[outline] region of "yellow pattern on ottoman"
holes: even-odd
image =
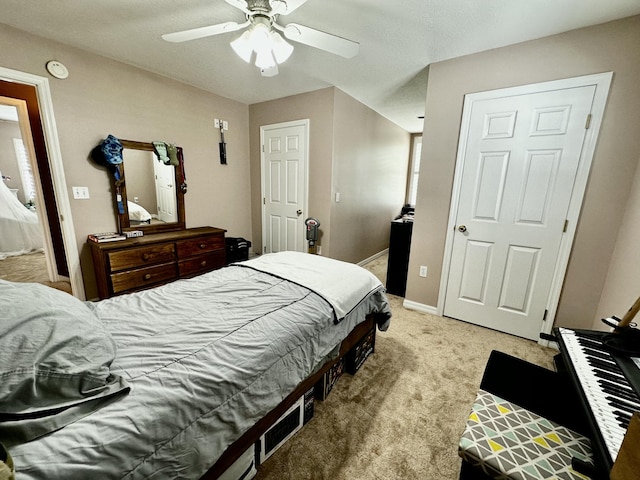
[[[478,394],[459,445],[459,455],[468,463],[478,468],[491,477],[497,479],[531,480],[550,479],[575,480],[589,478],[571,469],[571,458],[575,457],[588,463],[593,463],[590,441],[585,437],[547,419],[481,389]]]

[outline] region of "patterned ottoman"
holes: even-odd
[[[487,475],[495,479],[534,480],[544,479],[581,480],[589,478],[571,469],[571,458],[575,457],[587,463],[593,463],[590,442],[587,438],[547,419],[483,390],[479,390],[464,432],[459,444],[459,454],[465,462],[481,470]]]

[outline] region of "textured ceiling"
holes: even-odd
[[[244,22],[243,12],[220,0],[0,0],[0,22],[28,32],[74,46],[173,78],[246,104],[252,104],[334,85],[410,132],[422,131],[422,121],[416,117],[424,114],[426,79],[424,69],[430,63],[610,21],[640,13],[640,0],[309,0],[290,15],[280,18],[280,23],[298,23],[360,42],[360,53],[352,59],[346,59],[295,42],[294,54],[279,69],[279,75],[269,78],[262,77],[258,69],[238,58],[228,44],[239,35],[238,31],[174,45],[159,38],[162,34],[230,21]]]

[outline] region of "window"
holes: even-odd
[[[415,207],[416,202],[418,181],[422,146],[422,135],[416,135],[412,137],[411,159],[410,163],[409,180],[407,203]]]
[[[15,153],[17,161],[22,184],[23,190],[25,194],[25,199],[27,203],[34,203],[36,196],[36,190],[35,181],[27,153],[22,139],[14,138],[13,140]]]

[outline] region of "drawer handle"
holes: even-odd
[[[198,246],[202,249],[205,249],[206,248],[206,244],[202,243]]]
[[[206,260],[202,260],[204,261],[201,261],[201,266],[204,267],[207,265],[207,261]]]
[[[146,280],[150,280],[152,277],[153,276],[149,273],[148,273],[144,275],[143,278],[146,282]]]
[[[146,261],[150,259],[151,256],[147,253],[143,253],[142,256],[142,260]]]

